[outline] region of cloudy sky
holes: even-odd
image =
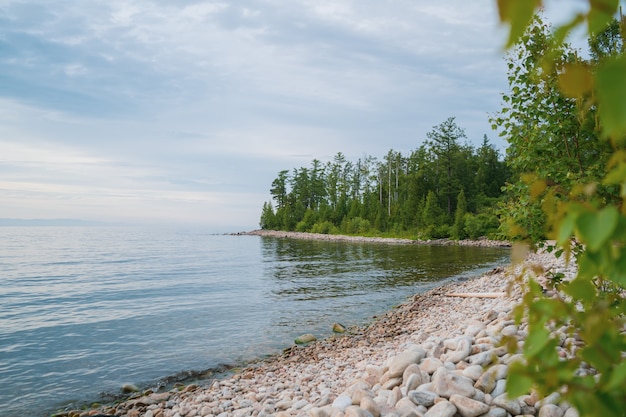
[[[488,115],[500,109],[500,94],[507,89],[502,47],[505,32],[498,24],[494,0],[245,0],[225,2],[198,0],[0,0],[0,218],[69,218],[147,224],[198,224],[219,232],[257,229],[262,204],[269,199],[270,184],[280,170],[309,165],[314,157],[324,162],[340,151],[353,161],[365,155],[381,157],[390,149],[407,152],[417,149],[433,126],[454,115],[472,143],[479,144],[485,133],[502,151],[505,146],[489,128]]]

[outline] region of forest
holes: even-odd
[[[495,208],[502,197],[502,188],[510,177],[510,171],[502,156],[485,135],[479,148],[465,142],[466,137],[463,129],[457,125],[454,117],[450,117],[426,134],[427,139],[415,150],[406,155],[392,149],[382,157],[367,156],[351,162],[341,153],[337,153],[332,160],[324,162],[314,159],[309,166],[280,171],[271,185],[272,200],[263,205],[260,224],[263,229],[281,230],[333,234],[383,235],[404,236],[422,239],[445,238],[464,239],[485,236],[493,237],[498,232],[499,222]]]
[[[483,237],[535,242],[555,234],[552,215],[563,216],[556,206],[572,200],[584,200],[590,192],[601,198],[604,204],[620,200],[619,185],[601,180],[614,153],[611,142],[603,139],[599,108],[593,104],[594,97],[582,90],[593,86],[589,69],[624,51],[620,21],[614,20],[603,30],[588,39],[588,50],[584,53],[559,40],[552,27],[537,16],[515,47],[507,55],[509,91],[502,93],[502,109],[489,117],[493,130],[508,143],[506,154],[502,156],[485,134],[479,147],[469,144],[465,133],[453,116],[433,127],[419,147],[406,155],[391,149],[382,157],[367,156],[351,162],[340,152],[330,161],[313,160],[309,166],[280,171],[270,187],[271,200],[263,204],[259,225],[265,229],[334,234],[393,236],[417,239],[477,239]]]

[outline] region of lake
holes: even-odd
[[[320,338],[329,336],[334,322],[348,326],[363,325],[413,295],[450,281],[470,278],[509,261],[509,251],[504,248],[487,248],[296,240],[254,236],[215,235],[201,229],[152,229],[125,227],[0,227],[0,387],[0,414],[6,417],[45,416],[59,408],[74,407],[118,393],[122,385],[129,382],[144,388],[156,388],[191,373],[241,364],[276,353],[293,344],[294,337],[311,332]]]

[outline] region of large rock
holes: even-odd
[[[443,366],[443,362],[439,359],[431,357],[426,357],[419,365],[420,369],[424,371],[429,374],[433,374],[436,370]]]
[[[539,410],[538,417],[563,417],[565,412],[563,409],[558,406],[554,404],[544,404]]]
[[[343,411],[347,408],[352,405],[352,398],[349,396],[345,394],[340,394],[333,402],[331,407],[336,408]]]
[[[495,407],[490,409],[487,413],[480,417],[506,417],[509,415],[507,411],[505,409],[497,407]]]
[[[422,382],[421,374],[410,374],[404,381],[404,382],[407,392],[414,390],[424,382],[423,380]]]
[[[521,413],[521,405],[517,399],[508,399],[507,394],[503,394],[493,399],[493,405],[504,409],[510,413],[511,415],[516,416]]]
[[[440,396],[436,393],[431,391],[421,390],[416,391],[409,391],[407,395],[408,398],[417,405],[423,405],[421,406],[429,407],[433,405],[435,401]]]
[[[486,393],[491,393],[494,389],[498,380],[503,379],[507,376],[508,372],[508,367],[502,364],[498,364],[491,367],[478,379],[474,385],[475,388],[481,390]]]
[[[479,365],[485,367],[491,363],[495,360],[497,356],[495,350],[488,350],[490,351],[481,352],[477,354],[468,357],[468,362],[472,365]]]
[[[389,369],[388,373],[391,378],[402,376],[405,370],[409,365],[418,363],[424,358],[425,354],[424,350],[418,349],[410,350],[403,352],[391,359],[389,365]]]
[[[380,417],[381,415],[381,411],[379,406],[378,405],[372,398],[368,397],[364,397],[361,401],[361,403],[359,404],[362,409],[368,412],[374,417]]]
[[[432,391],[440,395],[441,397],[450,398],[451,395],[456,394],[470,398],[474,398],[476,390],[473,385],[473,381],[466,377],[457,374],[444,368],[439,368],[433,375],[431,383],[432,383]]]
[[[346,327],[339,323],[334,323],[332,329],[333,332],[338,333],[345,333],[346,331]]]
[[[409,399],[405,397],[398,401],[395,407],[396,411],[400,413],[401,416],[409,415],[413,415],[420,416],[420,411],[417,405],[416,405]]]
[[[306,344],[317,340],[317,338],[312,334],[303,334],[295,339],[295,343],[298,344]]]
[[[424,417],[453,417],[457,412],[457,408],[453,404],[448,401],[441,401],[428,410]]]
[[[458,411],[461,416],[466,417],[475,417],[479,416],[488,412],[490,408],[489,406],[483,403],[469,398],[455,394],[450,397],[450,402],[455,405]]]
[[[462,371],[462,375],[467,377],[475,381],[476,381],[483,375],[484,371],[483,367],[479,365],[472,365],[467,367]]]
[[[461,361],[466,359],[470,354],[472,349],[472,339],[469,337],[462,337],[457,340],[455,344],[456,348],[455,350],[445,355],[444,360],[448,362],[457,363]]]
[[[345,410],[344,415],[346,417],[373,417],[371,413],[357,406],[350,406]]]

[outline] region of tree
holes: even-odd
[[[277,209],[284,208],[287,202],[287,182],[289,171],[287,170],[283,170],[279,172],[278,176],[272,183],[272,187],[270,190],[272,197],[277,203]]]
[[[261,217],[260,222],[260,227],[265,230],[272,230],[276,229],[278,225],[276,219],[274,211],[271,202],[265,202],[263,205]]]
[[[589,1],[589,12],[576,14],[568,23],[556,29],[538,68],[549,70],[556,65],[559,89],[565,97],[574,99],[580,115],[595,114],[593,127],[612,149],[599,181],[588,182],[590,177],[582,176],[570,188],[562,191],[552,187],[544,173],[527,180],[533,199],[541,198],[547,225],[547,237],[556,240],[556,252],[575,257],[578,264],[578,274],[572,281],[562,281],[559,274],[552,275],[553,284],[562,296],[547,297],[535,281],[529,281],[523,303],[515,310],[516,320],[526,317],[529,323],[527,340],[523,348],[524,360],[510,366],[507,388],[510,396],[522,395],[532,388],[542,395],[558,390],[584,416],[624,416],[626,405],[624,386],[626,382],[626,336],[625,330],[626,299],[623,294],[626,282],[626,153],[626,61],[623,45],[626,22],[620,17],[619,25],[621,38],[601,32],[611,31],[612,20],[617,10],[618,1]],[[538,0],[499,0],[500,19],[510,25],[509,46],[518,41],[525,45],[534,10],[542,3]],[[558,65],[566,34],[585,23],[592,39],[592,59],[587,61],[576,60]],[[560,342],[551,330],[559,327],[580,341],[581,346],[568,346],[573,357],[566,361],[560,359],[555,349]],[[582,373],[579,368],[584,362],[588,369]],[[615,43],[615,47],[605,44],[607,40]],[[517,346],[516,341],[511,340],[511,346]]]
[[[457,204],[455,212],[455,216],[452,231],[452,237],[457,240],[464,239],[466,235],[465,230],[465,216],[467,211],[466,207],[467,207],[464,191],[462,189],[457,198]]]
[[[507,190],[515,203],[509,204],[504,212],[512,238],[537,238],[546,236],[546,218],[541,209],[542,201],[529,197],[538,190],[533,178],[541,178],[545,185],[553,189],[557,199],[565,199],[575,185],[585,182],[598,181],[610,155],[610,146],[599,138],[593,122],[595,114],[591,111],[581,114],[579,100],[565,95],[560,88],[560,77],[562,69],[567,65],[582,61],[576,52],[567,44],[554,47],[554,36],[549,27],[537,16],[519,45],[513,50],[508,59],[510,93],[503,95],[504,108],[491,119],[495,128],[501,129],[501,134],[509,144],[507,151],[509,164],[518,181],[507,186]],[[543,65],[543,58],[549,53],[553,60],[551,66]]]
[[[422,216],[423,228],[427,237],[441,237],[436,229],[444,223],[443,218],[445,214],[440,206],[439,206],[437,197],[431,189],[426,198]]]
[[[427,143],[439,162],[437,166],[440,170],[439,175],[439,180],[441,183],[441,194],[445,197],[447,205],[447,213],[448,217],[452,216],[453,205],[452,201],[458,190],[459,186],[453,174],[459,150],[458,140],[466,137],[464,131],[456,125],[454,117],[450,117],[439,125],[433,127],[432,131],[427,133],[428,141]]]

